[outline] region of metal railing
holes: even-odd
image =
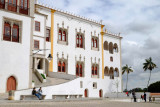
[[[18,5],[6,2],[4,2],[0,1],[0,9],[3,9],[11,11],[16,12],[21,14],[30,15],[30,9],[25,7],[19,6]]]

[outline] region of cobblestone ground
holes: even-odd
[[[160,107],[160,103],[137,103],[121,102],[115,102],[114,100],[114,102],[106,100],[89,100],[87,101],[77,101],[61,102],[54,102],[50,101],[44,102],[39,101],[31,102],[8,102],[8,103],[6,102],[0,103],[0,107]]]

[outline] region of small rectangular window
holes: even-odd
[[[50,40],[50,29],[47,29],[46,32],[46,41],[49,42]]]
[[[113,57],[110,57],[110,61],[113,62]]]
[[[40,31],[40,22],[36,21],[35,22],[35,31]]]
[[[95,82],[93,82],[93,89],[97,89],[97,83]]]
[[[34,40],[34,49],[39,49],[39,41],[38,40]]]

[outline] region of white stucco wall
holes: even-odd
[[[13,76],[16,78],[17,86],[17,90],[21,89],[25,89],[29,87],[29,67],[30,61],[29,63],[30,53],[30,44],[31,26],[31,17],[26,16],[22,15],[15,14],[11,12],[8,12],[0,10],[0,48],[0,85],[1,83],[0,89],[0,93],[2,93],[6,92],[7,79],[11,76]],[[4,17],[13,20],[17,20],[22,22],[22,35],[20,35],[21,41],[20,43],[17,43],[3,40],[3,19]]]

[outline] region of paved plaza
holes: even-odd
[[[123,102],[109,101],[108,99],[105,99],[101,100],[89,100],[77,101],[71,100],[73,101],[61,101],[63,102],[55,101],[57,102],[49,101],[20,101],[0,102],[0,107],[160,107],[160,103],[158,102],[150,103],[146,102],[148,103],[141,103],[143,102],[139,103],[127,102]]]

